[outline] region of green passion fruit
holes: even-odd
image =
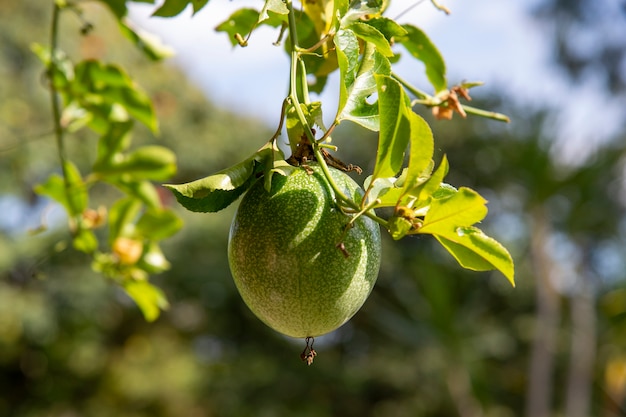
[[[350,228],[346,227],[352,218],[337,207],[332,190],[319,166],[311,165],[306,169],[297,167],[287,176],[276,174],[272,176],[271,190],[267,192],[262,179],[253,184],[242,200],[234,217],[230,230],[228,252],[230,268],[237,288],[245,303],[258,318],[274,330],[289,336],[299,338],[313,337],[329,333],[347,322],[361,307],[371,292],[378,275],[381,256],[380,226],[369,217],[359,216]],[[363,191],[347,174],[334,168],[329,168],[334,182],[344,194],[360,202]]]

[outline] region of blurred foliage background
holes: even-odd
[[[561,161],[550,133],[553,109],[523,107],[493,91],[480,99],[489,107],[509,114],[514,122],[508,125],[474,119],[439,122],[424,113],[433,126],[440,153],[447,153],[452,170],[448,182],[472,186],[489,199],[490,214],[483,228],[511,249],[517,268],[517,288],[513,289],[498,274],[465,272],[429,238],[384,241],[384,261],[377,286],[362,310],[340,330],[316,340],[317,360],[309,368],[298,359],[304,342],[281,337],[255,318],[239,298],[229,273],[226,254],[228,229],[235,206],[216,214],[195,214],[179,210],[186,223],[183,231],[163,244],[173,269],[155,278],[172,305],[155,323],[147,323],[128,297],[91,270],[87,257],[68,247],[69,237],[60,210],[32,192],[32,187],[58,168],[43,69],[29,49],[32,42],[47,42],[51,8],[37,0],[0,1],[0,218],[0,416],[23,417],[367,416],[612,417],[626,415],[626,241],[624,170],[625,130],[574,165]],[[150,62],[118,36],[115,25],[100,6],[93,3],[84,17],[96,28],[88,35],[80,36],[81,18],[64,17],[61,42],[72,58],[92,57],[123,65],[154,99],[162,134],[156,139],[147,130],[135,134],[136,143],[156,142],[172,149],[178,156],[179,172],[173,182],[189,181],[225,167],[254,151],[272,134],[270,125],[222,110],[186,80],[179,68]],[[547,23],[546,37],[554,42],[557,61],[575,81],[583,70],[606,74],[604,92],[610,99],[623,99],[624,43],[605,43],[600,56],[578,54],[564,34],[575,29],[593,31],[598,23],[585,18],[594,0],[545,0],[536,12]],[[371,169],[376,139],[369,133],[343,125],[336,136],[342,159]],[[94,137],[78,134],[67,144],[72,159],[88,165],[94,151]],[[45,232],[29,233],[43,224],[48,225]],[[168,193],[162,197],[176,207]]]

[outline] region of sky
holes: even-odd
[[[583,154],[581,147],[591,150],[615,133],[616,127],[612,121],[620,118],[620,106],[607,106],[606,97],[598,92],[593,82],[573,87],[551,62],[550,42],[546,42],[546,32],[526,11],[539,0],[514,0],[504,1],[482,0],[441,0],[452,12],[449,16],[437,9],[427,0],[395,1],[391,5],[387,15],[394,18],[402,13],[399,23],[411,23],[425,31],[442,53],[447,65],[450,85],[463,81],[485,81],[484,90],[493,89],[507,94],[523,105],[547,105],[560,110],[553,119],[551,134],[555,135],[559,156],[571,161]],[[289,66],[288,58],[283,49],[272,44],[277,38],[277,30],[263,27],[254,32],[247,48],[232,47],[225,34],[213,31],[215,27],[241,6],[259,8],[262,2],[258,0],[213,1],[193,17],[190,8],[176,18],[153,18],[154,5],[134,3],[130,14],[131,20],[147,30],[157,34],[177,52],[173,64],[181,66],[212,100],[235,111],[262,119],[272,126],[278,123],[282,101],[286,95]],[[429,91],[421,64],[407,56],[395,70],[424,90]],[[337,85],[335,76],[319,99],[327,116],[333,116],[336,105]],[[480,96],[480,88],[471,92]],[[591,113],[595,123],[588,122]]]

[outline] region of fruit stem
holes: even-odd
[[[306,104],[310,103],[308,87],[306,81],[306,70],[304,62],[301,59],[296,28],[296,21],[292,1],[286,0],[285,4],[288,10],[288,20],[289,24],[291,57],[290,80],[290,85],[289,98],[307,137],[312,146],[316,159],[322,170],[327,181],[335,194],[335,200],[342,203],[357,212],[360,212],[362,208],[354,201],[347,196],[338,188],[331,175],[325,159],[320,150],[320,143],[316,139],[300,105],[301,100]],[[377,216],[370,210],[362,213],[387,228],[387,221]],[[290,140],[290,144],[292,155],[296,153],[298,145]],[[323,138],[324,139],[328,138],[329,131]],[[334,123],[330,130],[335,127]],[[302,97],[299,97],[299,92]]]
[[[338,203],[342,203],[359,214],[357,216],[364,215],[381,224],[383,227],[388,228],[388,222],[374,214],[369,208],[363,211],[358,204],[347,196],[339,189],[331,175],[330,171],[320,150],[320,144],[313,142],[312,146],[316,159],[323,172],[326,179],[335,195],[335,199]]]

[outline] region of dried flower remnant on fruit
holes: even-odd
[[[313,337],[307,337],[305,340],[306,345],[303,351],[300,356],[302,361],[306,362],[309,366],[311,365],[314,359],[317,355],[316,351],[313,349],[314,339]]]

